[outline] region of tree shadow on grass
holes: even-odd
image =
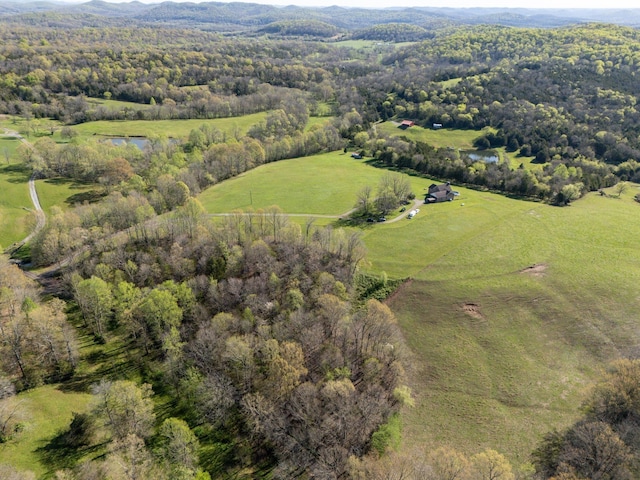
[[[102,443],[94,445],[81,447],[75,447],[67,445],[65,440],[66,432],[61,432],[46,445],[37,449],[36,452],[43,464],[48,468],[50,473],[63,469],[69,469],[75,467],[80,460],[89,456],[101,456],[96,454],[103,452],[106,443]]]
[[[132,357],[132,352],[131,345],[126,344],[107,350],[107,344],[85,356],[83,360],[88,364],[88,371],[84,373],[76,373],[73,377],[61,384],[59,388],[63,391],[84,392],[90,391],[91,386],[98,383],[103,379],[113,381],[127,379],[137,376],[140,372],[140,368],[139,361]]]
[[[192,429],[200,441],[201,447],[199,453],[199,464],[203,469],[211,474],[212,478],[231,478],[238,479],[247,478],[236,470],[238,466],[242,464],[241,458],[250,456],[254,458],[256,466],[267,471],[273,468],[271,452],[264,454],[262,459],[256,460],[256,451],[251,452],[252,448],[249,443],[238,441],[236,435],[239,433],[224,427],[214,428],[206,423]],[[265,478],[261,476],[253,476],[250,478]]]
[[[14,183],[19,184],[26,183],[29,181],[31,174],[31,170],[22,163],[12,163],[12,164],[4,166],[0,169],[0,173],[1,172],[8,176],[7,181],[10,183]]]
[[[65,177],[57,177],[53,178],[47,179],[44,182],[49,185],[58,186],[64,186],[70,190],[84,190],[84,191],[76,193],[68,197],[65,201],[65,203],[72,206],[76,204],[89,203],[94,203],[102,198],[107,194],[101,189],[95,189],[85,190],[88,188],[94,187],[96,184],[83,183],[73,179]]]
[[[89,190],[72,195],[65,200],[65,204],[71,205],[87,203],[94,203],[100,200],[105,196],[104,192],[96,190]]]
[[[363,229],[370,229],[378,222],[372,221],[367,221],[368,217],[343,217],[331,223],[334,228],[339,228],[350,227]]]

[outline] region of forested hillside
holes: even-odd
[[[432,9],[365,10],[277,8],[251,4],[111,4],[95,1],[80,6],[2,3],[0,24],[0,124],[7,137],[5,176],[17,170],[51,188],[68,183],[79,191],[47,207],[47,224],[26,241],[17,241],[0,262],[0,465],[0,475],[28,478],[29,461],[40,477],[65,479],[176,478],[382,478],[398,469],[412,478],[499,478],[515,478],[509,460],[491,448],[469,456],[443,445],[413,455],[400,450],[400,411],[414,403],[407,374],[412,358],[393,312],[383,301],[411,274],[373,276],[363,236],[396,211],[395,223],[423,201],[409,179],[423,177],[561,207],[599,189],[604,199],[620,198],[640,176],[640,115],[636,106],[639,95],[640,35],[635,28],[605,24],[576,24],[572,16],[528,11],[508,12],[496,23],[519,24],[533,14],[544,28],[485,25],[487,10],[442,12]],[[353,192],[354,210],[339,215],[293,221],[276,206],[253,210],[253,192],[248,188],[249,209],[209,216],[196,196],[206,190],[276,161],[340,151],[347,163],[361,160],[399,173],[383,175],[376,194],[370,185]],[[518,458],[517,478],[631,478],[637,467],[637,408],[612,401],[637,374],[635,364],[617,363],[585,403],[585,419],[544,439],[531,458]],[[19,400],[47,385],[83,395],[68,424],[17,460],[3,457],[3,446],[19,447],[30,405]],[[615,452],[610,465],[586,466],[579,461],[596,439]],[[384,244],[385,261],[426,247],[421,244]],[[310,187],[307,203],[328,201]],[[139,145],[116,145],[140,134]],[[425,139],[427,133],[440,136],[438,146]],[[495,162],[477,156],[488,150]],[[473,144],[462,148],[456,135]]]

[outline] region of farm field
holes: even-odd
[[[453,445],[469,454],[491,447],[506,453],[515,464],[523,464],[541,436],[552,428],[562,428],[577,418],[585,390],[607,360],[636,351],[640,338],[632,320],[640,307],[639,261],[631,255],[640,227],[625,220],[637,214],[638,204],[632,198],[639,189],[635,185],[620,199],[592,194],[565,208],[507,198],[499,195],[457,187],[461,194],[455,202],[423,206],[415,219],[365,227],[362,234],[369,254],[363,268],[373,274],[385,273],[393,278],[411,278],[388,302],[397,317],[411,350],[409,374],[417,406],[404,412],[404,440],[406,445]],[[351,207],[360,181],[374,185],[384,172],[338,153],[268,164],[203,192],[200,199],[210,213],[249,207],[248,189],[252,191],[255,208],[276,204],[289,213],[338,214]],[[414,192],[419,196],[432,181],[412,177]],[[314,191],[315,184],[325,187]]]
[[[153,107],[152,105],[135,103],[136,102],[131,102],[107,99],[95,98],[87,98],[87,103],[92,106],[98,107],[101,106],[113,111],[120,111],[125,109],[140,110],[145,110]]]
[[[368,40],[361,39],[357,40],[343,40],[336,42],[332,44],[336,46],[350,48],[366,50],[381,49],[388,49],[390,50],[404,47],[412,44],[416,42],[384,42],[377,40]]]
[[[86,139],[95,135],[100,136],[145,137],[163,136],[178,139],[186,139],[191,131],[198,128],[203,124],[212,125],[224,132],[228,138],[234,138],[238,135],[243,137],[250,127],[262,121],[266,116],[264,112],[237,117],[210,119],[166,120],[122,120],[110,121],[104,120],[80,124],[73,127],[81,139]],[[310,117],[307,126],[307,130],[316,125],[322,125],[329,121],[331,117]],[[64,141],[60,136],[60,132],[56,132],[54,139],[59,142]]]
[[[15,158],[15,151],[20,142],[4,138],[0,138],[0,152],[2,159],[0,166],[0,247],[5,248],[27,236],[35,221],[32,211],[33,207],[28,190],[28,183],[30,172]],[[36,181],[36,187],[42,207],[48,215],[54,205],[64,209],[69,207],[75,203],[81,203],[85,197],[82,195],[93,190],[95,186],[80,184],[69,180],[52,179]],[[4,156],[5,148],[9,156],[9,162],[7,164]]]

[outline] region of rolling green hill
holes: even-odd
[[[392,278],[410,278],[388,302],[400,322],[411,351],[408,368],[417,406],[404,412],[405,445],[453,445],[472,454],[488,446],[508,454],[515,464],[526,462],[533,447],[548,429],[565,427],[577,417],[584,390],[606,361],[634,353],[639,337],[633,319],[640,306],[640,289],[637,285],[638,260],[633,257],[633,243],[640,233],[640,227],[630,221],[640,207],[632,198],[639,188],[635,186],[620,199],[592,194],[565,209],[457,187],[461,194],[454,202],[424,206],[414,219],[369,227],[363,232],[368,255],[364,269],[377,274],[385,272]],[[255,208],[278,203],[288,213],[337,214],[349,208],[360,183],[375,182],[385,172],[336,153],[266,165],[204,192],[200,199],[211,213],[249,207],[248,189],[252,189]],[[432,181],[412,177],[413,190],[419,195]]]

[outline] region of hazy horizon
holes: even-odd
[[[613,0],[606,2],[599,0],[539,0],[533,7],[530,1],[520,0],[449,0],[445,2],[435,0],[431,1],[419,0],[352,0],[345,5],[332,0],[242,0],[238,3],[255,3],[268,5],[281,6],[295,5],[305,7],[324,7],[338,5],[345,8],[370,8],[374,9],[412,7],[459,8],[515,8],[540,9],[638,9],[637,3],[630,0]],[[217,0],[136,0],[142,3],[149,4],[161,3],[168,1],[179,3],[201,3],[215,1],[219,3],[229,3],[234,0],[221,1]],[[90,0],[56,0],[65,3],[86,3]],[[109,3],[129,3],[134,0],[103,0]]]

